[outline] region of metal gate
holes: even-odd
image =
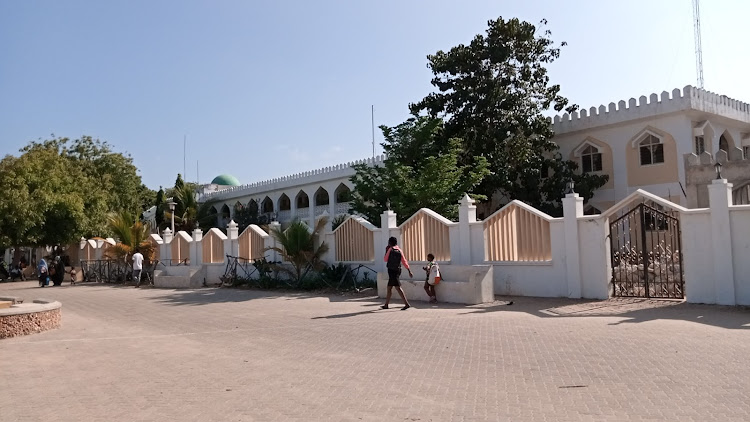
[[[679,218],[645,203],[641,203],[610,223],[610,243],[611,251],[613,296],[620,297],[669,298],[684,299],[684,281],[683,258],[681,250],[681,232]]]

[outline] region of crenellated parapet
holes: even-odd
[[[231,197],[242,196],[246,194],[252,194],[260,190],[266,190],[270,187],[279,188],[289,187],[287,185],[303,184],[309,181],[304,179],[310,179],[309,182],[313,182],[350,175],[354,174],[352,167],[356,165],[364,164],[370,166],[383,165],[387,155],[383,154],[372,158],[363,159],[294,174],[277,178],[274,178],[244,185],[231,187],[218,191],[205,194],[200,197],[198,201],[202,202],[213,199],[220,199],[226,197]]]
[[[684,154],[685,168],[704,166],[709,166],[713,167],[717,163],[724,165],[728,163],[733,164],[743,162],[750,162],[748,157],[744,157],[743,150],[739,148],[730,148],[730,151],[718,150],[715,155],[713,155],[706,151],[699,155],[692,153]]]
[[[612,102],[607,106],[592,107],[588,110],[582,109],[571,114],[558,115],[551,119],[553,131],[558,134],[571,132],[646,118],[652,118],[659,115],[685,110],[696,110],[715,114],[745,122],[750,123],[750,104],[688,85],[681,90],[676,88],[670,92],[664,91],[660,94],[652,93],[649,97],[630,98],[627,102],[622,100],[617,103]]]

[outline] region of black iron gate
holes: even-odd
[[[611,248],[613,296],[620,297],[669,298],[684,299],[684,281],[683,258],[681,248],[681,232],[679,218],[645,203],[641,203],[610,223],[610,244]]]

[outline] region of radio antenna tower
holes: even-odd
[[[697,82],[698,88],[704,89],[704,80],[702,58],[701,32],[700,21],[700,17],[699,0],[693,0],[693,15],[694,27],[695,49],[696,62]]]

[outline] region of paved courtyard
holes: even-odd
[[[530,298],[499,298],[495,304],[470,307],[415,303],[414,310],[378,310],[375,297],[321,296],[221,289],[186,291],[124,288],[104,284],[38,289],[33,282],[0,284],[0,295],[57,299],[63,303],[62,329],[0,341],[0,421],[311,421],[470,421],[525,420],[541,421],[618,420],[750,420],[750,311],[744,309],[631,300],[597,302]],[[515,300],[510,307],[502,299]]]

